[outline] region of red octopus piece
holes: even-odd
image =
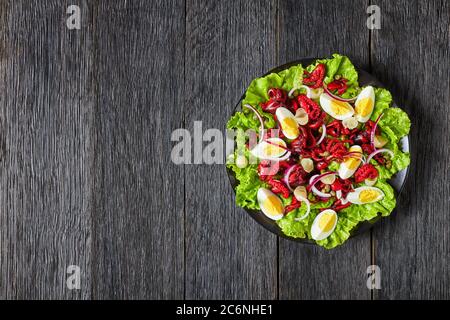
[[[282,182],[278,180],[273,179],[269,179],[271,180],[267,181],[268,183],[271,187],[272,192],[276,193],[277,194],[281,194],[282,197],[287,198],[289,197],[290,193],[290,192],[286,185]]]
[[[337,212],[350,206],[351,204],[352,203],[348,202],[344,204],[343,205],[341,200],[337,200],[331,207],[331,209],[332,209]]]
[[[372,180],[378,177],[378,172],[376,168],[371,164],[367,163],[359,167],[355,174],[355,181],[356,183],[360,183],[367,179],[372,179]]]
[[[345,146],[343,141],[336,139],[329,139],[326,144],[326,149],[330,154],[330,155],[327,160],[333,160],[331,159],[341,160],[341,162],[348,153],[347,149]]]
[[[280,107],[286,107],[287,102],[287,93],[283,89],[277,88],[271,88],[268,92],[269,100],[261,104],[261,107],[263,111],[275,114],[276,109]]]
[[[301,94],[297,96],[297,100],[299,104],[305,111],[308,115],[309,119],[313,121],[319,119],[322,115],[322,111],[319,105],[315,102],[303,94]]]
[[[282,102],[286,102],[287,98],[287,94],[285,90],[278,88],[272,88],[268,90],[268,95],[270,100]]]
[[[331,91],[337,90],[337,92],[340,96],[341,95],[347,91],[348,87],[347,82],[349,81],[346,79],[341,77],[340,79],[337,79],[331,82],[327,85],[327,88]]]
[[[297,200],[295,196],[293,196],[291,202],[288,206],[285,207],[285,214],[286,214],[296,209],[300,208],[302,202]]]
[[[344,196],[353,189],[351,181],[348,179],[340,179],[342,178],[337,177],[331,186],[331,189],[334,191],[341,191],[343,195]]]
[[[278,161],[262,160],[259,164],[257,169],[260,180],[265,181],[267,181],[271,179],[277,174],[281,172],[283,172],[288,168],[292,166],[292,164],[287,161]]]
[[[342,121],[334,120],[328,124],[327,127],[327,134],[332,136],[335,137],[340,137],[341,133],[342,132],[344,128],[341,122]]]
[[[290,145],[290,149],[295,153],[304,155],[304,156],[309,153],[307,150],[312,148],[316,145],[316,141],[309,128],[300,125],[300,129],[301,133],[296,139],[292,141]]]
[[[308,180],[308,173],[304,170],[302,166],[296,166],[292,171],[289,176],[289,183],[292,188],[297,187],[297,186],[305,184]]]
[[[257,169],[260,180],[265,181],[267,181],[271,179],[274,175],[278,173],[279,167],[274,161],[266,160],[262,160],[259,164]]]
[[[312,88],[314,89],[318,88],[322,86],[325,75],[326,67],[324,64],[321,63],[316,66],[314,70],[310,73],[305,70],[304,73],[303,80],[303,84],[307,85]]]
[[[324,170],[328,167],[329,163],[326,161],[319,161],[318,163],[317,161],[316,168],[316,169],[320,171]]]

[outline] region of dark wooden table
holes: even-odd
[[[450,0],[419,1],[284,1],[231,1],[189,0],[172,1],[0,0],[0,298],[48,298],[77,299],[102,298],[183,299],[225,298],[260,299],[336,299],[450,298],[450,84],[449,80]],[[395,217],[384,220],[378,227],[332,251],[279,239],[262,228],[234,203],[234,198],[223,165],[174,165],[170,160],[172,130],[180,127],[192,130],[194,121],[201,120],[204,128],[223,128],[239,97],[252,79],[277,65],[306,56],[328,56],[336,51],[342,53],[389,85],[399,105],[408,112],[413,122],[411,138],[413,152],[410,176]],[[71,3],[81,7],[81,30],[68,30],[66,9]],[[381,268],[381,290],[368,290],[366,268],[373,263]],[[381,10],[381,30],[369,30],[366,25],[368,5],[377,4]],[[81,290],[69,290],[66,286],[68,265],[79,265],[81,272]]]

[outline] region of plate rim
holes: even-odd
[[[268,220],[260,210],[255,210],[236,206],[236,208],[243,209],[254,220],[265,229],[278,236],[294,242],[317,246],[322,248],[324,247],[318,245],[315,241],[307,238],[297,238],[285,234],[274,220],[270,220],[270,223],[263,223],[258,217]],[[397,203],[390,215],[384,218],[388,218],[393,216],[397,213],[398,201],[408,179],[410,170],[411,162],[406,168],[396,173],[392,178],[386,181],[393,187],[395,196]],[[367,232],[377,225],[378,225],[382,217],[379,212],[376,217],[370,220],[361,222],[352,229],[350,233],[349,239],[356,237]],[[283,64],[275,67],[257,78],[263,77],[272,73],[276,73],[298,64],[305,65],[309,65],[317,60],[325,58],[317,57],[304,57]],[[358,82],[362,76],[370,78],[373,83],[378,87],[389,90],[386,86],[373,75],[361,68],[357,64],[353,64],[358,74]],[[233,171],[225,165],[227,175],[234,194],[236,194],[236,189],[238,182]],[[402,151],[411,153],[411,147],[409,134],[401,138],[400,143],[402,143]],[[233,109],[231,117],[238,111],[242,101],[245,97],[245,91]],[[399,187],[396,188],[391,182],[396,179],[399,174],[401,182]],[[395,99],[393,96],[391,107],[398,107]]]

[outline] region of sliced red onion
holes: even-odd
[[[331,194],[322,192],[318,190],[315,186],[315,184],[323,178],[330,175],[335,174],[337,173],[335,172],[329,172],[319,175],[315,175],[310,178],[310,182],[309,186],[310,186],[312,192],[317,195],[324,198],[328,198],[331,197]]]
[[[314,186],[312,186],[311,191],[315,194],[323,198],[330,198],[331,196],[332,195],[328,193],[324,193],[320,191]]]
[[[294,192],[293,188],[290,186],[289,181],[289,177],[292,172],[298,165],[299,164],[294,164],[287,169],[283,179],[286,185],[292,193],[293,192]]]
[[[293,98],[293,93],[300,88],[293,88],[289,91],[288,96],[289,98]]]
[[[257,109],[252,106],[248,104],[245,104],[242,106],[254,112],[258,119],[260,123],[260,135],[259,142],[261,142],[263,140],[264,136],[264,122],[261,115],[260,114]]]
[[[298,87],[295,87],[289,91],[288,96],[289,98],[293,98],[293,95],[295,91],[300,89],[302,88],[306,89],[306,93],[309,98],[310,92],[311,94],[311,89],[305,85],[302,85]]]
[[[293,98],[293,95],[295,91],[303,88],[306,90],[306,96],[311,99],[317,99],[320,95],[322,91],[321,92],[320,88],[315,90],[320,90],[319,92],[315,93],[312,91],[315,89],[312,89],[309,87],[305,85],[301,85],[301,86],[291,89],[288,94],[289,98]]]
[[[282,157],[275,159],[271,159],[275,161],[280,161],[288,159],[291,155],[291,152],[289,152],[285,153]]]
[[[377,127],[379,122],[383,115],[383,113],[380,113],[380,114],[377,118],[371,132],[370,136],[370,140],[372,147],[373,147],[375,151],[376,149],[374,140]]]
[[[366,159],[367,161],[367,159],[365,155],[362,155],[361,159],[362,163],[367,163]]]
[[[349,202],[348,201],[346,198],[342,197],[342,192],[343,191],[339,190],[337,191],[336,192],[336,198],[342,202],[340,203],[344,205]]]
[[[316,144],[317,145],[318,145],[325,139],[326,135],[326,125],[324,124],[322,124],[322,134],[320,138]]]
[[[310,178],[310,184],[308,184],[312,187],[319,181],[323,178],[330,175],[334,175],[337,173],[335,172],[331,172],[331,171],[319,175],[315,175]]]
[[[394,157],[394,153],[391,150],[387,149],[379,149],[375,151],[370,154],[367,159],[366,163],[369,163],[372,158],[376,155],[380,153],[384,153],[385,152],[390,154],[391,158]]]
[[[343,98],[339,96],[335,95],[330,91],[325,83],[323,83],[323,87],[326,93],[332,97],[333,99],[344,102],[352,102],[356,100],[357,98],[358,97],[348,98]]]
[[[307,207],[307,209],[306,213],[302,216],[294,219],[296,221],[300,221],[304,219],[309,216],[310,210],[310,204],[309,200],[305,198],[300,196],[297,200],[299,200],[305,203]]]
[[[319,175],[316,174],[316,175],[311,176],[309,182],[310,186],[312,183],[315,179],[315,178],[319,176]]]

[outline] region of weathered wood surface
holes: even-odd
[[[186,298],[192,299],[203,298],[234,298],[273,299],[277,297],[277,240],[275,235],[266,232],[241,209],[235,208],[233,192],[231,188],[223,165],[187,165],[185,171],[186,191],[185,195],[186,217]],[[186,96],[185,111],[186,127],[192,132],[193,121],[202,121],[203,128],[217,128],[224,130],[225,125],[244,89],[256,74],[263,74],[266,70],[275,66],[276,39],[275,35],[276,19],[276,7],[274,1],[220,1],[196,0],[187,2],[186,57],[185,80]]]
[[[76,1],[82,10],[82,30],[68,30],[65,24],[68,1],[0,0],[0,298],[49,298],[72,299],[107,298],[158,299],[183,298],[341,299],[450,298],[448,210],[450,194],[448,107],[450,103],[449,64],[449,1],[380,1],[382,29],[369,31],[366,27],[368,1],[292,1],[288,0],[230,1],[183,0],[161,1],[118,1],[94,0]],[[243,210],[235,207],[233,194],[222,165],[173,165],[170,160],[172,130],[185,127],[192,132],[194,120],[202,121],[203,129],[216,128],[222,130],[238,99],[251,79],[280,64],[306,56],[327,56],[334,52],[345,53],[361,67],[370,70],[391,88],[398,103],[407,110],[413,120],[411,139],[414,152],[410,176],[395,218],[385,220],[373,232],[357,237],[340,248],[331,251],[278,239],[253,221]],[[366,287],[366,267],[374,261],[382,270],[382,289],[371,293]],[[66,266],[79,265],[82,271],[81,290],[66,289]]]
[[[184,230],[183,167],[172,164],[170,160],[170,132],[182,126],[184,103],[183,67],[184,63],[184,3],[177,1],[150,1],[140,0],[123,2],[100,1],[95,16],[96,44],[96,69],[98,90],[95,123],[93,130],[95,134],[96,155],[93,170],[94,179],[93,244],[94,259],[92,266],[94,282],[93,294],[97,298],[183,299],[184,281]]]
[[[1,44],[0,48],[1,90],[0,115],[1,119],[0,232],[0,297],[5,298],[90,298],[92,255],[91,213],[93,148],[91,134],[93,109],[96,103],[91,72],[94,54],[91,49],[92,37],[92,27],[86,23],[84,33],[69,33],[64,23],[66,3],[56,1],[1,1]],[[65,282],[66,267],[70,265],[77,265],[81,268],[84,285],[81,291],[68,291]],[[82,14],[89,16],[85,5]]]
[[[373,30],[372,45],[373,73],[390,88],[398,104],[408,112],[413,122],[411,134],[412,150],[412,162],[410,175],[398,206],[396,217],[384,220],[380,227],[374,230],[375,262],[380,266],[382,275],[381,290],[376,292],[376,298],[385,299],[450,299],[450,211],[449,163],[450,123],[450,31],[449,27],[450,3],[446,1],[381,1],[379,5],[382,11],[381,30]]]

